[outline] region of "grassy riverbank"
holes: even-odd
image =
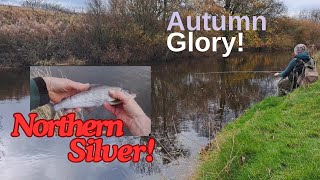
[[[217,135],[216,139],[212,143],[212,147],[208,152],[201,156],[202,163],[198,169],[197,174],[197,179],[302,179],[320,179],[320,103],[320,81],[308,87],[298,89],[288,96],[284,97],[269,97],[251,108],[241,117],[233,123],[226,126],[222,132]]]

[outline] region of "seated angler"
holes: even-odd
[[[308,52],[307,51],[307,47],[303,44],[298,44],[294,49],[294,55],[293,53],[294,58],[292,59],[287,67],[283,72],[279,73],[275,73],[274,76],[278,77],[282,77],[282,78],[278,84],[279,91],[279,95],[284,95],[291,91],[295,88],[299,86],[299,84],[297,84],[297,80],[300,75],[302,74],[303,68],[304,63],[305,63],[309,62],[311,58]]]

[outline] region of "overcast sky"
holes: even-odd
[[[293,15],[298,13],[299,11],[303,9],[307,9],[320,8],[320,0],[283,0],[287,7],[288,7],[288,11],[290,15]],[[54,2],[62,5],[71,9],[82,10],[84,10],[86,5],[86,0],[48,0],[46,1],[53,2]],[[0,3],[3,4],[7,4],[20,5],[23,0],[0,0]]]
[[[86,4],[86,0],[46,0],[46,1],[54,3],[59,4],[70,9],[83,10],[85,9]],[[0,3],[3,4],[20,5],[25,0],[0,0]]]
[[[318,8],[319,10],[320,6],[320,0],[283,0],[283,1],[288,8],[288,11],[289,15],[294,15],[298,14],[300,10],[310,9],[314,9]]]

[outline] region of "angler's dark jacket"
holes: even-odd
[[[31,79],[30,84],[30,108],[33,109],[37,108],[38,107],[46,104],[50,102],[48,92],[45,81],[40,77],[36,77],[38,78]]]
[[[284,78],[290,75],[291,71],[292,72],[299,61],[300,60],[305,61],[303,62],[307,62],[311,59],[308,53],[306,52],[302,52],[304,53],[301,53],[295,56],[291,61],[287,67],[279,76]]]

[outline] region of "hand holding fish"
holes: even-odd
[[[126,126],[134,136],[148,136],[151,132],[151,120],[146,116],[144,112],[134,99],[134,96],[126,95],[124,92],[120,91],[115,91],[111,90],[108,95],[112,97],[112,98],[120,100],[123,103],[113,106],[109,104],[111,103],[105,102],[103,105],[105,109],[114,114],[117,118],[122,120]]]
[[[94,85],[84,84],[67,79],[58,78],[52,77],[43,77],[47,88],[50,101],[55,104],[53,108],[56,111],[63,109],[67,109],[67,113],[72,110],[81,111],[80,107],[81,108],[88,108],[97,106],[101,106],[103,104],[104,108],[114,114],[117,118],[122,120],[126,126],[134,136],[148,136],[151,131],[151,121],[144,112],[134,99],[136,94],[130,94],[129,92],[118,87],[111,87],[103,85]]]
[[[88,90],[90,87],[90,85],[72,81],[72,80],[67,79],[63,78],[49,77],[43,77],[44,82],[45,81],[47,88],[50,100],[52,102],[55,104],[59,103],[60,102],[65,98],[69,97],[80,92]],[[80,112],[80,108],[76,108],[75,110]]]

